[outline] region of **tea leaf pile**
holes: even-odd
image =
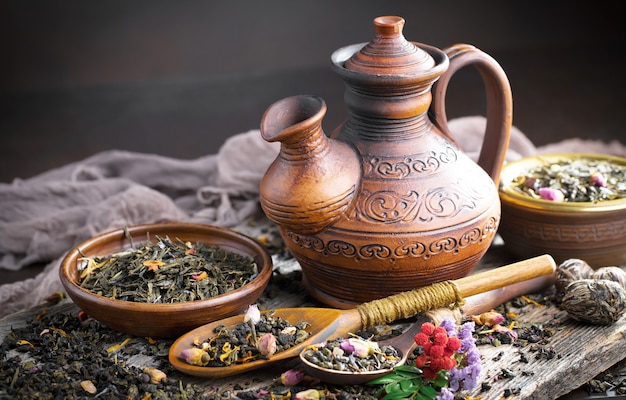
[[[174,303],[208,299],[238,289],[254,279],[258,274],[257,264],[249,257],[215,246],[211,246],[198,242],[194,244],[178,240],[174,241],[167,237],[157,237],[156,243],[148,242],[135,249],[131,249],[100,257],[81,257],[82,263],[79,267],[80,274],[79,285],[93,293],[113,299],[136,302],[153,303]]]

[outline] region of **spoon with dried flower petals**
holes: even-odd
[[[460,314],[470,316],[484,313],[511,299],[521,295],[539,292],[553,285],[553,275],[544,275],[533,279],[515,283],[483,293],[467,297],[464,304],[460,310]],[[311,362],[304,357],[305,351],[300,353],[300,359],[307,374],[324,382],[332,384],[353,385],[363,384],[392,372],[393,368],[364,371],[355,371],[328,369]],[[440,308],[421,315],[401,334],[392,338],[377,342],[379,348],[386,346],[392,346],[398,351],[399,359],[394,366],[403,365],[415,347],[414,336],[419,333],[424,322],[431,322],[438,324],[446,316],[451,316],[454,312],[449,308]],[[457,320],[460,315],[453,315]]]
[[[366,327],[381,325],[409,318],[424,312],[461,303],[465,298],[539,277],[548,275],[553,279],[556,266],[554,259],[546,254],[451,281],[442,282],[361,304],[355,308],[345,310],[329,308],[304,307],[300,308],[285,308],[272,310],[273,315],[284,319],[295,325],[305,321],[309,326],[309,337],[297,345],[276,353],[268,358],[223,366],[211,367],[188,364],[182,357],[183,352],[193,347],[195,343],[215,337],[215,329],[220,326],[233,327],[243,322],[243,314],[215,321],[197,328],[179,337],[172,345],[169,352],[169,362],[176,369],[189,375],[210,378],[217,378],[235,375],[270,365],[277,362],[295,357],[307,346],[332,338],[341,337]],[[454,293],[448,293],[443,289],[449,289]]]

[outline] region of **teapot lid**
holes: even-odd
[[[345,62],[344,68],[352,71],[373,74],[389,75],[394,74],[409,75],[429,70],[435,66],[435,62],[432,56],[415,44],[406,40],[402,32],[406,20],[398,16],[381,16],[374,19],[375,37]]]

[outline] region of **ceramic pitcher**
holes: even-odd
[[[324,101],[317,96],[299,95],[277,101],[266,110],[261,123],[261,134],[266,141],[281,141],[281,151],[262,179],[260,190],[261,205],[267,217],[277,224],[287,246],[302,267],[304,285],[313,297],[333,307],[343,308],[447,279],[455,279],[468,275],[484,255],[495,236],[500,220],[500,203],[497,189],[498,179],[508,145],[512,118],[512,102],[510,86],[504,71],[492,57],[471,45],[453,45],[443,50],[405,39],[402,32],[405,21],[400,17],[385,16],[374,19],[375,36],[370,42],[340,48],[332,54],[332,68],[345,81],[346,120],[329,136],[320,127],[327,108]],[[455,143],[448,130],[445,108],[446,88],[456,70],[469,65],[476,67],[483,78],[487,101],[487,127],[478,163],[473,162]]]

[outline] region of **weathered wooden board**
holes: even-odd
[[[519,323],[528,323],[550,325],[555,333],[544,346],[553,352],[551,358],[542,356],[530,346],[521,347],[509,345],[480,345],[483,362],[483,375],[482,382],[490,386],[489,391],[478,388],[469,394],[482,400],[501,399],[555,399],[574,390],[587,381],[626,357],[626,316],[611,326],[594,326],[577,323],[553,305],[537,305],[529,304],[519,311]],[[200,384],[222,394],[227,389],[233,393],[242,390],[248,391],[266,387],[279,377],[281,372],[298,365],[298,360],[289,360],[265,370],[259,370],[229,378],[205,380],[183,376],[184,380]],[[263,305],[267,308],[319,306],[303,291],[283,290],[279,287],[273,287],[273,296]],[[11,329],[23,326],[44,309],[43,305],[3,318],[0,322],[0,341]],[[513,262],[500,245],[495,244],[482,261],[476,271],[493,268]],[[275,266],[280,271],[287,272],[298,268],[297,262],[274,256]],[[76,311],[76,307],[68,299],[56,305],[46,307],[48,313]],[[137,366],[149,366],[155,361],[145,356],[137,356],[128,361]],[[258,227],[246,227],[245,232],[255,237]]]

